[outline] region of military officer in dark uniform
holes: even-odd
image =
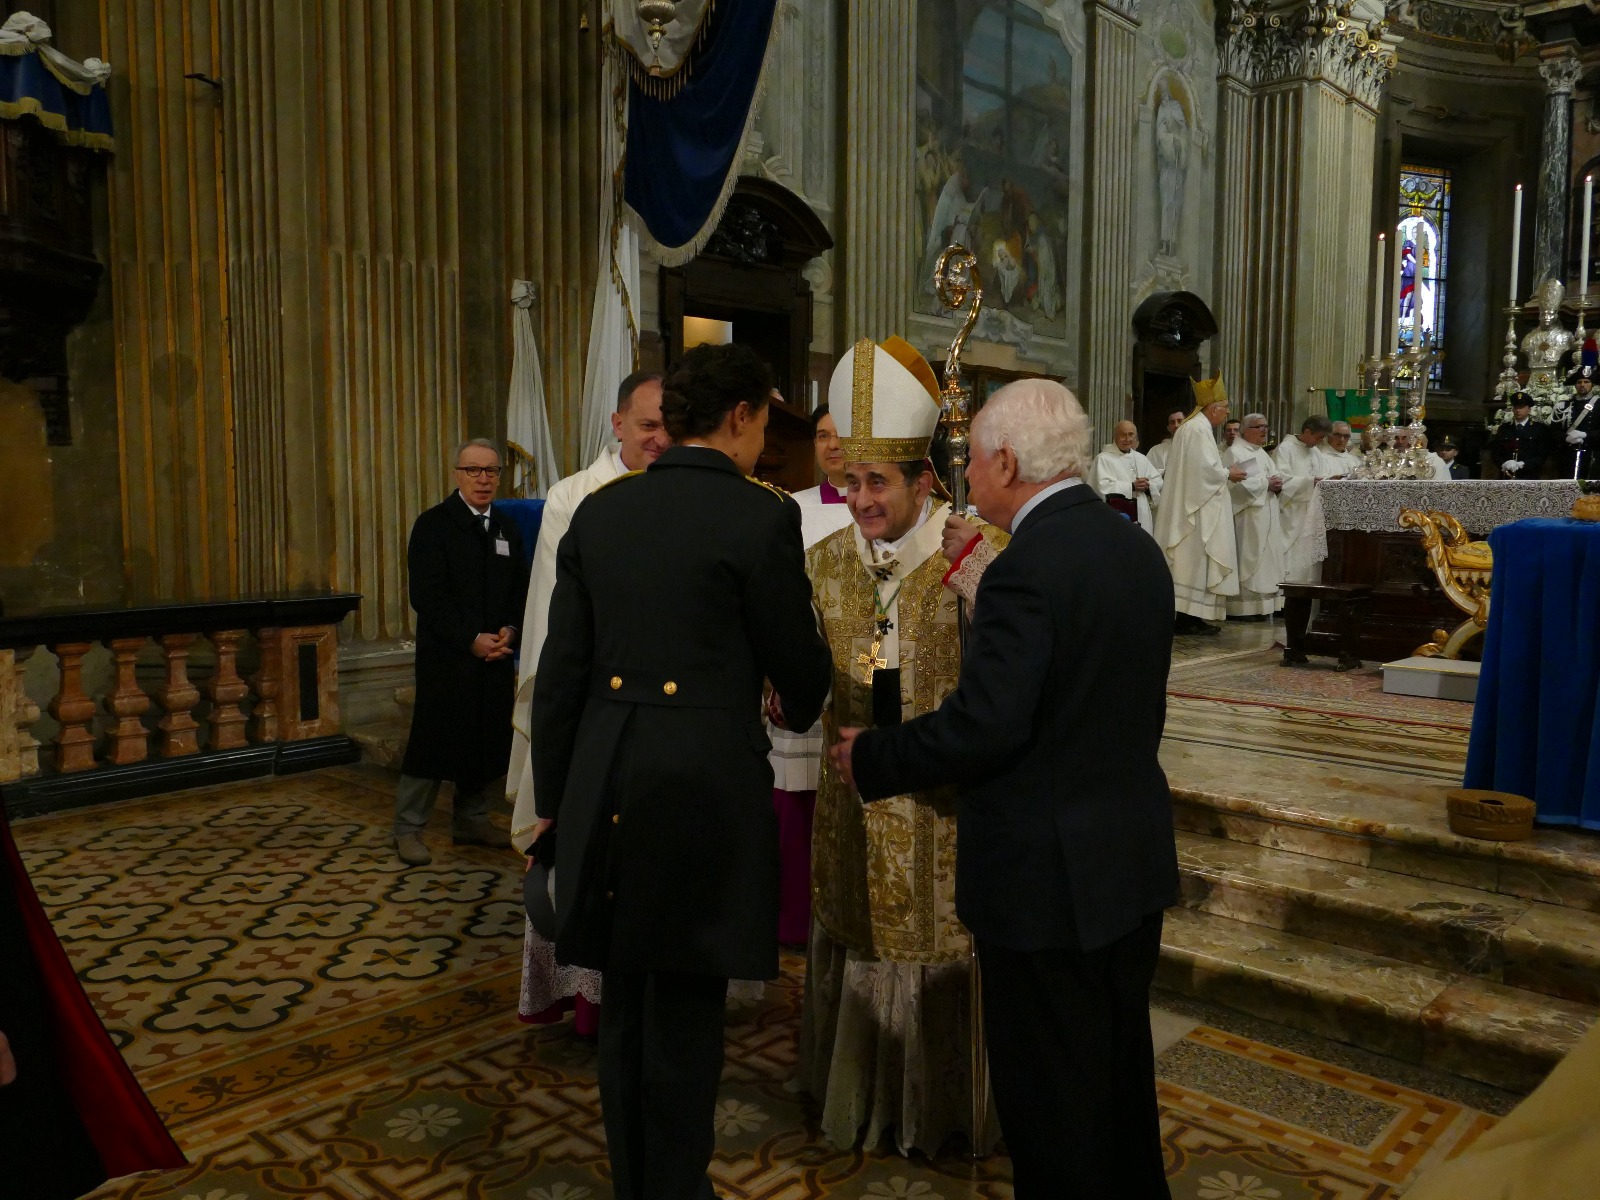
[[[1597,352],[1595,338],[1586,339],[1582,349],[1580,365],[1568,376],[1567,382],[1573,386],[1574,393],[1571,403],[1573,417],[1563,436],[1562,477],[1577,479],[1600,479],[1600,440],[1592,436],[1600,427],[1600,418],[1594,414],[1600,403],[1600,392],[1596,392],[1596,382],[1600,375],[1600,356]]]
[[[1453,438],[1446,436],[1439,442],[1436,452],[1447,467],[1452,481],[1470,479],[1474,477],[1468,464],[1459,461],[1460,448]]]
[[[491,508],[501,472],[499,452],[487,439],[472,439],[458,448],[454,474],[458,488],[446,500],[422,513],[413,526],[408,547],[409,597],[417,614],[414,713],[397,792],[393,832],[398,856],[409,865],[424,865],[432,859],[421,837],[443,780],[454,782],[453,838],[456,842],[505,847],[505,835],[496,833],[487,820],[487,785],[503,772],[510,753],[515,685],[514,653],[529,577],[515,522],[498,520]]]
[[[1531,418],[1532,397],[1526,391],[1519,391],[1512,397],[1513,421],[1501,423],[1489,444],[1489,450],[1502,478],[1521,480],[1536,480],[1542,477],[1543,468],[1550,451],[1549,431],[1546,425]]]
[[[788,726],[808,729],[818,717],[831,680],[830,654],[816,627],[803,560],[800,513],[793,499],[748,477],[763,447],[772,383],[768,369],[748,348],[731,345],[692,349],[664,383],[663,418],[674,443],[648,470],[623,476],[582,501],[558,550],[555,589],[530,712],[533,780],[539,815],[534,851],[547,863],[554,849],[558,961],[603,970],[599,1075],[614,1187],[619,1200],[694,1200],[713,1195],[706,1173],[714,1144],[713,1115],[722,1062],[725,994],[729,978],[768,979],[778,974],[779,855],[761,703],[764,678],[782,695]]]

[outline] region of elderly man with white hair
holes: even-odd
[[[1224,463],[1244,467],[1246,476],[1229,484],[1239,568],[1240,594],[1225,601],[1228,618],[1260,618],[1280,611],[1283,601],[1279,586],[1285,575],[1285,557],[1279,510],[1279,496],[1284,482],[1271,457],[1263,447],[1268,431],[1267,417],[1257,412],[1244,416],[1237,439],[1223,452]]]
[[[870,808],[879,798],[953,785],[958,789],[957,915],[976,941],[994,1097],[1019,1200],[1077,1196],[1167,1196],[1148,1020],[1149,992],[1160,947],[1162,911],[1179,898],[1170,793],[1159,760],[1173,605],[1172,580],[1157,543],[1099,501],[1080,479],[1088,464],[1088,419],[1069,390],[1049,380],[1022,380],[996,391],[974,421],[967,479],[977,509],[1013,536],[982,576],[956,688],[936,710],[890,728],[842,728],[829,757]]]
[[[1126,517],[1133,519],[1148,533],[1154,533],[1153,505],[1158,503],[1162,485],[1162,474],[1138,449],[1137,426],[1131,420],[1122,420],[1115,425],[1113,442],[1107,444],[1096,457],[1088,476],[1088,483],[1092,489]]]
[[[1173,581],[1175,601],[1174,632],[1178,634],[1218,634],[1221,628],[1209,622],[1225,619],[1227,599],[1239,596],[1238,564],[1228,484],[1242,480],[1247,472],[1238,464],[1224,464],[1214,432],[1227,419],[1228,401],[1220,376],[1193,383],[1197,407],[1175,434],[1163,481],[1165,502],[1157,510],[1154,536],[1164,553]]]

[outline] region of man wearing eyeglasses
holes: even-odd
[[[422,836],[443,780],[454,783],[453,839],[456,844],[506,845],[487,820],[488,784],[504,771],[510,750],[515,683],[514,652],[529,578],[516,525],[497,518],[491,508],[501,473],[500,455],[492,441],[472,438],[457,449],[453,474],[457,491],[416,519],[408,546],[410,601],[416,613],[415,708],[397,793],[393,831],[397,855],[408,865],[426,865],[432,859]]]

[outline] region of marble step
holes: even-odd
[[[1156,982],[1159,986],[1386,1055],[1520,1092],[1530,1091],[1594,1023],[1600,1011],[1591,1006],[1373,954],[1190,909],[1176,908],[1167,912]]]
[[[1274,755],[1251,755],[1223,748],[1168,741],[1161,754],[1173,792],[1175,821],[1180,830],[1474,889],[1503,896],[1600,913],[1600,835],[1540,829],[1527,841],[1502,843],[1464,837],[1448,829],[1443,799],[1448,786],[1423,777]]]
[[[1184,904],[1188,908],[1393,959],[1483,979],[1573,1001],[1600,1005],[1600,915],[1387,871],[1180,831],[1177,835]]]

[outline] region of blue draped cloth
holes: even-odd
[[[720,0],[708,20],[703,41],[664,95],[654,95],[630,75],[623,197],[643,221],[651,237],[664,248],[680,248],[694,241],[706,228],[726,190],[729,176],[738,169],[736,160],[766,54],[777,0]]]
[[[0,118],[34,117],[68,143],[100,150],[113,150],[112,126],[108,100],[104,87],[95,84],[85,95],[59,81],[36,50],[19,54],[0,53]]]
[[[524,561],[531,564],[542,519],[543,508],[547,502],[543,499],[507,499],[493,501],[492,510],[497,516],[508,519],[516,525],[521,536]]]
[[[1488,538],[1494,558],[1491,604],[1465,776],[1465,786],[1513,793],[1534,799],[1539,823],[1600,829],[1600,610],[1600,524],[1565,518],[1524,520],[1495,529]]]

